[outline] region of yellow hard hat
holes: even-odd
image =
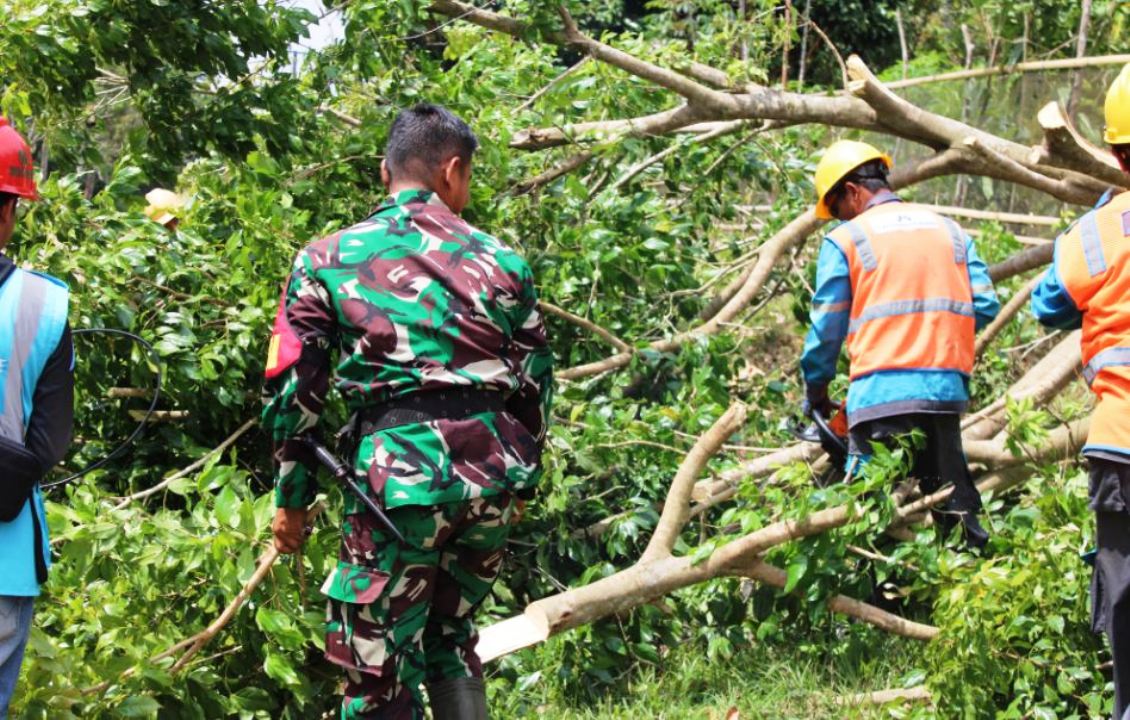
[[[1105,103],[1105,115],[1106,125],[1104,138],[1107,143],[1113,145],[1130,144],[1130,64],[1126,64],[1107,92]]]
[[[840,140],[830,146],[824,153],[815,171],[815,183],[817,194],[816,216],[820,219],[832,219],[833,217],[824,200],[833,187],[854,170],[864,164],[874,160],[882,160],[889,170],[892,166],[891,157],[866,143],[848,140]]]
[[[172,191],[158,187],[146,194],[145,199],[149,204],[143,212],[153,221],[163,225],[177,218],[177,212],[185,206],[186,202],[184,197]]]

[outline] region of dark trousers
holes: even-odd
[[[1107,634],[1113,660],[1113,677],[1115,688],[1115,711],[1113,717],[1120,720],[1130,717],[1130,510],[1125,499],[1130,497],[1130,464],[1097,458],[1090,458],[1090,485],[1091,507],[1096,513],[1097,552],[1091,590],[1093,630]]]
[[[963,450],[959,415],[952,413],[941,414],[915,413],[887,417],[855,424],[849,432],[849,450],[852,455],[870,455],[872,442],[891,443],[895,437],[919,428],[925,435],[924,444],[914,452],[910,476],[918,480],[921,493],[929,495],[949,483],[953,485],[953,493],[940,509],[933,511],[935,521],[944,529],[952,528],[962,513],[976,514],[982,509],[981,498],[974,484]]]

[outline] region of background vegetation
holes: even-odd
[[[517,39],[429,13],[419,0],[357,0],[336,5],[345,27],[341,40],[297,58],[290,52],[318,17],[274,0],[9,0],[0,6],[0,109],[34,142],[44,198],[22,220],[9,254],[72,285],[74,327],[118,327],[153,341],[166,371],[162,407],[188,416],[152,427],[127,456],[48,497],[57,561],[38,610],[15,712],[17,717],[308,718],[332,711],[339,672],[321,659],[321,580],[337,551],[337,489],[325,487],[329,509],[301,557],[280,562],[240,614],[181,674],[148,659],[211,622],[252,573],[268,536],[271,472],[266,438],[254,429],[217,454],[205,455],[256,414],[270,321],[288,265],[302,244],[359,220],[381,199],[378,166],[388,124],[400,108],[422,100],[445,104],[470,122],[482,139],[468,219],[520,248],[533,264],[543,297],[637,345],[693,324],[759,244],[811,203],[813,158],[839,132],[817,124],[696,144],[680,138],[613,138],[593,144],[590,164],[525,194],[521,184],[570,154],[569,148],[527,154],[507,146],[525,128],[644,114],[670,107],[669,96],[627,74],[591,60],[551,85],[580,55],[536,40],[559,23],[554,2],[503,0],[491,8],[532,21],[529,38]],[[1093,542],[1083,469],[1070,462],[1029,467],[1031,482],[988,503],[994,539],[984,558],[960,553],[922,528],[909,543],[883,540],[877,531],[883,510],[840,531],[776,549],[768,559],[789,569],[789,594],[738,580],[711,581],[508,657],[491,666],[491,703],[499,717],[723,717],[731,706],[752,717],[914,716],[1101,717],[1111,708],[1105,647],[1088,631],[1088,570],[1076,556]],[[737,395],[753,408],[745,425],[709,467],[714,473],[788,442],[802,394],[796,371],[818,243],[809,241],[775,272],[755,307],[727,330],[671,353],[640,351],[625,370],[560,385],[543,489],[515,534],[511,558],[485,614],[510,617],[534,599],[604,576],[638,558],[680,457]],[[658,63],[691,58],[723,68],[736,80],[778,84],[820,90],[839,86],[839,64],[803,18],[808,16],[843,54],[858,52],[884,79],[1074,55],[1081,6],[1064,0],[848,2],[571,0],[569,7],[585,31]],[[125,341],[79,338],[79,412],[75,449],[59,476],[102,456],[127,435],[146,400],[110,398],[109,387],[149,387],[154,367]],[[1070,100],[1071,72],[928,84],[905,91],[913,102],[1024,143],[1039,137],[1034,112],[1049,99]],[[736,503],[700,516],[680,540],[684,552],[835,500],[815,492],[803,465],[769,483],[744,482]],[[996,180],[948,178],[917,186],[909,195],[926,201],[1071,218],[1080,210]],[[1050,340],[1026,313],[1006,328],[980,366],[973,405],[987,405],[1030,366]],[[925,646],[831,614],[821,600],[836,592],[871,601],[942,630]],[[1094,1],[1087,54],[1124,51],[1130,36],[1130,8],[1113,0]],[[1010,432],[1035,439],[1053,420],[1086,415],[1089,400],[1080,386],[1045,408],[1012,407]],[[552,346],[563,369],[608,355],[600,337],[551,316]],[[179,231],[170,234],[141,215],[144,191],[162,184],[192,198]],[[1102,93],[1117,68],[1085,71],[1075,117],[1083,134],[1098,142]],[[926,684],[933,704],[863,709],[837,704],[850,693]],[[1022,248],[1014,233],[1051,235],[1055,229],[970,223],[989,262]],[[118,502],[204,457],[206,461],[151,498]],[[676,142],[679,149],[626,183],[615,182],[627,168]],[[614,514],[619,518],[596,539],[576,532]],[[899,162],[921,150],[886,139]],[[998,289],[1006,299],[1026,281],[1018,277]]]

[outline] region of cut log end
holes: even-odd
[[[531,606],[525,613],[491,625],[482,630],[475,650],[482,663],[488,663],[500,657],[537,644],[546,640],[549,636],[549,627],[547,619],[543,613]]]

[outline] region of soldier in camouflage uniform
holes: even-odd
[[[347,670],[341,718],[423,718],[423,683],[436,718],[486,718],[486,704],[472,615],[497,577],[517,504],[537,483],[552,386],[552,364],[530,268],[514,250],[463,221],[459,215],[469,198],[470,161],[478,142],[466,124],[440,106],[422,105],[400,113],[391,128],[382,175],[391,195],[366,221],[310,245],[299,253],[283,295],[269,351],[263,422],[275,441],[277,515],[273,527],[279,551],[297,551],[304,537],[305,509],[315,497],[315,457],[298,437],[315,427],[332,380],[360,425],[354,463],[357,479],[383,507],[407,542],[401,545],[357,499],[347,494],[339,563],[322,588],[328,599],[325,657]]]

